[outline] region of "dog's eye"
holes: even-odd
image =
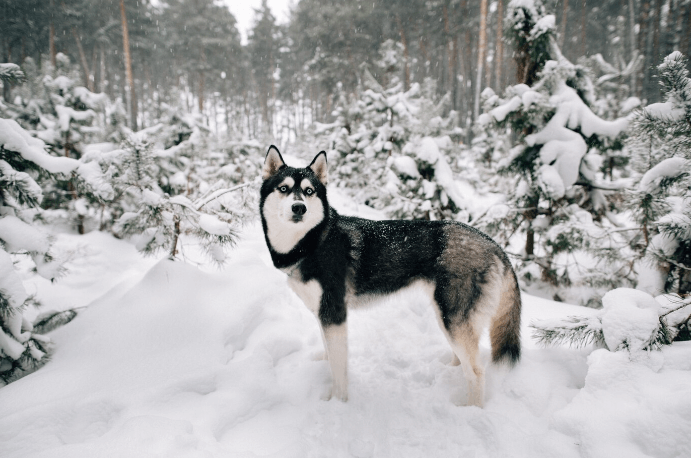
[[[288,187],[286,186],[281,186],[278,188],[280,192],[285,193],[288,191]]]
[[[314,192],[315,191],[311,188],[307,188],[305,191],[305,194],[309,196],[313,194]]]

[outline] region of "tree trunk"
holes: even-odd
[[[177,254],[177,246],[180,233],[181,235],[180,224],[180,217],[176,214],[173,219],[174,219],[174,228],[173,241],[171,245],[171,250],[169,256],[169,260],[174,260]]]
[[[683,30],[683,22],[685,15],[687,4],[677,0],[678,15],[677,16],[675,28],[672,41],[672,50],[680,50],[681,41],[681,37]]]
[[[635,60],[638,54],[636,43],[636,39],[635,8],[634,0],[628,0],[629,16],[629,20],[631,55],[632,61]],[[636,72],[632,72],[630,81],[631,87],[630,96],[634,96],[636,93],[636,83],[637,77]]]
[[[402,44],[404,48],[404,91],[408,91],[410,84],[410,78],[409,55],[409,50],[404,27],[403,27],[402,23],[398,14],[396,14],[396,19]]]
[[[587,14],[588,10],[587,9],[586,0],[583,0],[582,3],[581,29],[581,56],[585,57],[587,52],[586,41],[587,33],[586,35],[587,23]]]
[[[124,0],[120,0],[120,6],[122,23],[123,39],[123,48],[127,82],[129,95],[130,121],[130,126],[134,132],[137,130],[137,104],[136,97],[130,52],[128,28]]]
[[[428,77],[428,67],[427,62],[428,64],[429,59],[427,51],[426,38],[423,32],[419,39],[419,45],[420,51],[422,58],[422,63],[424,70],[424,75]]]
[[[204,73],[202,70],[199,74],[198,98],[198,108],[201,116],[202,115],[203,117],[204,101],[204,86],[205,80]]]
[[[647,91],[649,70],[648,70],[651,60],[647,52],[647,48],[648,26],[650,6],[650,2],[648,0],[644,0],[641,6],[640,19],[640,26],[638,40],[638,49],[644,55],[643,68],[640,77],[642,91]],[[641,97],[645,94],[641,93]]]
[[[9,81],[5,81],[1,84],[3,84],[3,97],[6,103],[11,103],[11,89]],[[3,51],[2,62],[10,62],[10,57],[8,40],[3,37],[2,41],[3,47]]]
[[[448,91],[450,91],[452,96],[452,105],[454,110],[456,109],[457,81],[456,75],[457,73],[456,63],[457,47],[457,39],[456,34],[450,31],[449,20],[448,4],[444,4],[443,7],[444,25],[444,29],[447,41],[447,47],[448,69],[447,73],[448,83]]]
[[[56,65],[56,57],[55,34],[55,30],[53,21],[54,9],[54,0],[50,0],[50,13],[51,17],[49,25],[49,44],[50,60],[53,71],[55,71]]]
[[[108,92],[106,86],[106,73],[105,50],[105,45],[101,43],[100,50],[100,59],[99,92]]]
[[[691,51],[689,48],[690,44],[691,32],[691,7],[687,6],[686,8],[685,23],[683,27],[682,40],[681,38],[680,50],[684,55],[689,56]]]
[[[655,9],[655,15],[653,19],[653,52],[651,65],[656,66],[660,63],[660,55],[661,51],[660,40],[661,18],[662,6],[663,0],[656,0]]]
[[[479,116],[480,104],[480,98],[482,82],[482,74],[485,57],[486,47],[486,34],[487,12],[487,0],[481,0],[480,9],[480,29],[478,51],[478,63],[476,83],[475,93],[474,114],[474,119],[477,120]]]
[[[86,56],[79,36],[75,27],[71,27],[71,32],[76,42],[79,54],[81,64],[83,72],[84,81],[84,85],[92,92],[94,92],[93,81],[92,81]]]
[[[564,48],[565,38],[567,34],[568,16],[568,0],[563,0],[562,11],[561,32],[558,39],[558,44],[563,54]]]
[[[495,83],[498,91],[501,91],[503,87],[502,75],[503,55],[503,0],[499,0],[497,7],[497,37],[495,63]]]

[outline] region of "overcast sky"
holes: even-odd
[[[254,10],[261,7],[262,0],[224,0],[237,20],[239,29],[242,36],[243,43],[246,43],[248,30],[252,27],[255,15]],[[288,19],[289,6],[297,2],[297,0],[268,0],[268,4],[274,16],[279,23],[286,23]]]

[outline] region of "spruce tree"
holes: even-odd
[[[497,165],[497,170],[510,178],[509,194],[506,201],[486,213],[474,223],[508,245],[515,234],[523,234],[523,248],[518,254],[521,258],[520,274],[525,286],[535,283],[536,288],[551,290],[553,297],[565,299],[566,288],[577,283],[588,283],[599,288],[616,286],[623,278],[625,253],[618,250],[627,243],[620,236],[602,229],[619,224],[613,216],[614,203],[609,200],[613,191],[621,190],[627,183],[607,181],[602,173],[603,154],[615,144],[619,145],[628,125],[626,118],[607,120],[596,115],[592,108],[596,98],[589,72],[585,67],[573,64],[563,57],[554,38],[554,16],[547,14],[542,2],[511,1],[508,6],[506,25],[517,52],[518,75],[525,83],[508,87],[502,97],[487,90],[484,95],[485,114],[479,117],[476,130],[485,134],[482,146],[490,150],[485,155],[493,158],[495,145],[508,152]],[[582,252],[590,252],[591,265],[578,265]],[[597,301],[597,295],[590,297],[571,297],[567,299],[583,302]],[[602,271],[618,272],[600,284]]]
[[[691,80],[688,75],[687,60],[680,52],[673,52],[658,67],[660,83],[665,96],[665,102],[652,104],[639,111],[634,119],[628,144],[633,156],[632,161],[634,169],[642,175],[638,184],[627,196],[627,203],[642,234],[639,247],[647,261],[639,265],[639,287],[652,293],[673,292],[684,294],[691,292],[691,190],[691,178],[689,171],[691,156]]]
[[[457,143],[463,132],[456,125],[457,117],[455,112],[449,110],[449,95],[437,99],[435,83],[427,78],[422,85],[415,83],[406,91],[400,78],[405,48],[399,43],[389,40],[381,46],[379,58],[375,63],[375,73],[382,76],[378,80],[366,65],[362,66],[363,91],[357,100],[340,93],[338,105],[334,112],[336,119],[332,124],[317,124],[317,135],[328,135],[329,157],[334,171],[332,183],[349,190],[357,201],[384,211],[390,217],[400,219],[468,219],[464,201],[454,179],[454,175],[448,154],[458,154]]]
[[[49,238],[33,224],[33,216],[38,210],[44,194],[34,178],[41,174],[56,174],[68,176],[80,166],[75,159],[52,157],[47,153],[43,142],[30,136],[16,121],[9,119],[0,119],[0,380],[7,383],[38,368],[47,361],[49,339],[41,334],[59,324],[71,320],[76,313],[69,311],[45,316],[33,324],[23,316],[26,309],[37,304],[28,294],[14,265],[14,257],[27,256],[31,258],[38,274],[50,280],[56,279],[61,273],[60,263],[55,260],[51,252]]]
[[[171,195],[163,191],[159,185],[157,178],[158,169],[156,165],[151,145],[134,138],[124,142],[121,149],[110,154],[109,173],[114,187],[119,198],[117,202],[121,214],[113,229],[122,236],[135,236],[137,249],[148,256],[162,251],[167,252],[169,259],[175,259],[180,255],[181,237],[186,234],[193,236],[200,242],[203,250],[213,262],[221,264],[226,260],[225,248],[234,245],[237,239],[237,230],[230,224],[238,222],[236,216],[216,201],[222,196],[243,188],[247,185],[241,185],[231,188],[209,189],[205,194],[194,200],[183,194]]]

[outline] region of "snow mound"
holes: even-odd
[[[526,328],[535,317],[556,320],[567,316],[593,314],[597,311],[523,295],[523,357],[511,372],[488,364],[486,408],[462,407],[466,396],[461,367],[450,366],[451,352],[432,308],[422,297],[408,291],[373,308],[349,311],[349,402],[320,400],[331,385],[327,362],[315,359],[323,348],[316,319],[288,288],[285,275],[272,267],[261,229],[257,224],[244,229],[242,240],[224,271],[207,271],[185,264],[137,258],[131,245],[99,232],[80,237],[60,235],[56,244],[68,250],[86,242],[87,257],[69,266],[80,275],[57,284],[42,281],[39,291],[47,306],[82,304],[85,297],[94,298],[72,323],[51,333],[57,349],[51,362],[39,371],[0,389],[0,448],[3,458],[160,456],[183,457],[269,456],[286,457],[504,456],[534,458],[628,456],[682,456],[690,448],[691,346],[677,343],[633,362],[627,353],[580,350],[537,348]],[[487,339],[483,336],[480,355],[483,361],[491,359]],[[340,206],[350,203],[342,194],[329,192]]]
[[[608,292],[602,299],[604,310],[601,318],[604,337],[608,348],[613,351],[626,347],[631,353],[643,349],[652,339],[659,326],[659,316],[660,304],[650,295],[643,291],[627,288],[619,288]]]

